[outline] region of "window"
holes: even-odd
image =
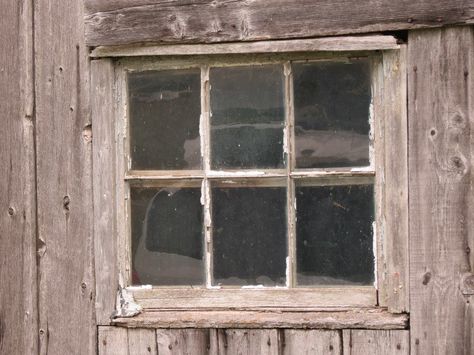
[[[399,96],[397,84],[386,70],[384,54],[375,50],[338,53],[303,52],[249,55],[212,55],[135,58],[123,58],[115,63],[117,132],[118,136],[117,154],[119,265],[124,284],[145,309],[235,309],[349,307],[383,305],[389,277],[385,265],[394,263],[387,255],[385,228],[390,216],[384,212],[387,196],[394,193],[385,189],[386,167],[392,170],[399,165],[396,159],[388,164],[384,157],[385,131],[384,120],[392,114],[383,99]]]

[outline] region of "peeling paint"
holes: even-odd
[[[134,317],[142,312],[142,307],[135,302],[132,292],[125,288],[120,287],[117,293],[116,309],[113,313],[111,317],[112,319],[120,317],[124,318]]]

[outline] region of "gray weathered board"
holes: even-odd
[[[0,1],[2,19],[0,23],[0,354],[37,354],[37,333],[36,230],[34,127],[33,48],[33,10],[31,1]]]
[[[409,331],[405,330],[395,330],[391,331],[377,330],[349,330],[343,330],[343,355],[367,355],[371,354],[396,355],[406,355],[410,354],[410,350]]]
[[[217,355],[252,355],[256,354],[269,355],[281,355],[332,354],[337,355],[341,354],[343,345],[341,331],[331,330],[281,330],[273,329],[267,330],[245,329],[159,329],[155,330],[145,329],[129,329],[102,325],[99,329],[98,339],[99,355],[112,355],[129,354],[140,355],[144,354],[177,355],[183,354],[202,355],[206,354]],[[408,331],[391,331],[391,334],[404,334]],[[377,331],[382,337],[385,331]],[[368,337],[372,331],[366,331]]]
[[[410,284],[411,326],[411,354],[472,354],[474,350],[472,342],[474,313],[472,306],[472,296],[474,292],[473,260],[472,249],[474,241],[473,183],[474,71],[474,42],[473,29],[468,27],[427,30],[410,32],[408,41],[409,145]]]
[[[36,147],[38,246],[38,281],[39,338],[40,354],[93,354],[96,348],[96,327],[94,318],[95,288],[93,268],[92,164],[89,88],[89,68],[88,53],[84,43],[84,30],[82,18],[83,5],[81,1],[71,0],[46,0],[36,2],[34,7],[35,79]]]
[[[291,0],[256,0],[252,1],[210,0],[188,1],[148,0],[85,0],[86,12],[86,43],[91,46],[106,45],[120,45],[140,42],[183,43],[199,42],[203,43],[298,38],[419,28],[424,27],[437,27],[448,24],[472,23],[474,19],[474,8],[472,0],[435,0],[413,1],[367,0],[362,1],[350,0],[337,1],[327,0],[301,0],[296,3]]]

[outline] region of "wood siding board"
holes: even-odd
[[[22,0],[17,2],[1,1],[2,19],[0,26],[0,162],[0,248],[0,354],[34,354],[38,352],[37,276],[36,261],[36,205],[34,115],[34,84],[33,35],[33,10],[31,1]]]
[[[215,344],[217,343],[210,338],[217,336],[215,334],[215,330],[205,329],[188,329],[184,330],[180,329],[158,329],[156,332],[157,346],[159,355],[203,355],[211,353],[217,354],[214,349],[211,352],[211,344]]]
[[[34,15],[35,66],[36,138],[37,203],[39,243],[42,251],[39,256],[39,292],[40,354],[92,354],[96,352],[96,327],[94,317],[94,303],[95,285],[93,267],[93,243],[92,162],[89,93],[89,70],[88,51],[84,44],[83,5],[81,1],[68,0],[35,2]]]
[[[306,355],[319,354],[338,355],[342,354],[342,337],[340,331],[316,330],[294,330],[288,329],[283,331],[284,333],[283,337],[284,341],[281,347],[283,355]]]
[[[171,310],[165,311],[145,312],[132,318],[120,318],[114,319],[114,324],[124,327],[135,328],[250,328],[293,328],[336,329],[352,328],[371,329],[405,329],[408,325],[408,316],[404,314],[393,314],[377,309],[373,310],[324,311],[316,312],[308,311],[288,312],[275,310],[249,311],[181,311]]]
[[[158,45],[154,46],[146,45],[124,46],[100,46],[91,51],[91,57],[113,57],[136,56],[170,56],[193,55],[217,55],[269,53],[310,52],[316,51],[323,52],[337,52],[383,50],[397,49],[400,47],[396,40],[393,36],[381,35],[374,35],[370,36],[353,36],[287,40],[248,42],[222,43],[208,44],[190,44]]]
[[[454,354],[469,353],[472,333],[472,307],[469,302],[470,295],[463,295],[463,289],[472,279],[472,266],[470,262],[470,248],[473,242],[472,211],[472,166],[472,150],[474,115],[472,108],[473,86],[473,55],[474,41],[472,27],[460,27],[436,30],[410,31],[408,44],[409,148],[410,303],[411,317],[411,348],[413,354]]]
[[[343,331],[343,350],[344,355],[362,355],[373,354],[396,355],[406,355],[410,354],[410,349],[409,330],[353,330],[349,329]]]
[[[98,355],[129,355],[134,353],[129,353],[128,330],[122,328],[107,326],[98,326]]]
[[[220,355],[251,355],[255,354],[268,355],[278,355],[280,347],[278,330],[274,329],[267,330],[255,329],[217,329],[218,348],[216,352]]]
[[[474,7],[471,0],[456,0],[446,1],[440,0],[408,1],[370,0],[359,2],[352,0],[343,0],[336,3],[331,0],[300,0],[296,7],[294,1],[282,0],[260,0],[248,2],[234,1],[222,1],[218,2],[210,0],[171,2],[167,0],[122,1],[94,0],[86,0],[86,42],[88,46],[111,45],[119,45],[144,42],[178,43],[203,43],[301,38],[394,30],[400,30],[427,27],[438,27],[448,24],[472,23],[474,19]]]
[[[104,59],[91,61],[91,94],[92,124],[94,136],[93,143],[93,167],[94,231],[96,290],[96,320],[99,325],[109,324],[111,316],[115,308],[115,300],[118,287],[117,246],[116,236],[117,236],[115,203],[116,199],[115,191],[116,179],[115,163],[116,159],[116,154],[114,104],[114,68],[111,60]]]
[[[128,329],[128,348],[129,354],[138,355],[158,355],[156,334],[155,330],[149,329]]]
[[[399,51],[390,51],[384,52],[383,70],[383,109],[381,118],[384,122],[383,177],[384,197],[381,220],[383,233],[382,240],[382,252],[380,256],[385,265],[384,272],[386,300],[386,304],[391,312],[404,312],[409,310],[408,289],[408,262],[409,258],[408,235],[408,151],[406,79],[406,46],[402,45]]]

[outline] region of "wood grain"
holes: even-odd
[[[110,319],[115,307],[115,300],[118,288],[117,245],[117,233],[115,204],[116,198],[115,192],[116,178],[115,162],[116,158],[115,124],[116,120],[114,113],[114,68],[112,62],[106,59],[91,61],[91,97],[92,125],[94,134],[93,147],[93,166],[94,230],[95,271],[96,279],[96,321],[98,325],[105,325],[110,323]]]
[[[253,328],[300,328],[333,329],[355,328],[368,329],[405,329],[408,325],[408,316],[404,314],[392,314],[379,309],[370,310],[327,311],[313,312],[308,310],[298,312],[266,311],[183,311],[167,311],[145,312],[132,318],[120,318],[114,319],[114,324],[125,327],[136,328]]]
[[[39,290],[40,354],[91,354],[96,352],[96,327],[94,319],[94,302],[95,286],[93,266],[93,227],[91,130],[89,96],[89,71],[88,52],[84,44],[83,5],[81,1],[69,0],[47,0],[35,3],[34,19],[36,107],[37,186],[38,240],[40,251],[38,262],[39,270]]]
[[[395,330],[390,331],[370,330],[343,330],[344,355],[362,355],[373,354],[396,355],[406,355],[410,354],[410,350],[409,331]]]
[[[472,27],[458,27],[438,30],[427,30],[410,33],[408,42],[409,126],[409,165],[410,269],[411,354],[472,354],[473,313],[470,296],[462,292],[466,281],[472,278],[472,248],[474,235],[473,222],[472,154],[474,115],[473,105],[474,43]]]
[[[342,353],[342,337],[340,331],[314,330],[284,330],[282,340],[282,355],[308,355],[319,354],[338,355]]]
[[[398,49],[399,45],[393,36],[373,35],[375,36],[355,36],[289,40],[250,42],[222,43],[210,44],[191,44],[157,45],[153,46],[147,45],[100,47],[95,48],[91,53],[91,57],[113,57],[136,56],[160,56],[203,55],[242,54],[304,52],[315,52],[366,51]]]
[[[0,178],[0,354],[34,354],[38,352],[38,329],[36,249],[36,205],[34,115],[33,10],[31,1],[0,1],[2,16],[0,23]]]
[[[380,78],[377,82],[375,90],[374,111],[375,139],[377,207],[377,228],[379,245],[377,254],[378,264],[379,305],[387,306],[390,311],[399,313],[409,311],[408,272],[409,237],[408,230],[408,144],[407,121],[406,46],[401,44],[399,51],[384,51],[383,56],[383,62],[378,69]]]
[[[149,329],[128,329],[128,346],[129,354],[138,355],[156,355],[158,354],[156,334],[155,330]]]
[[[203,355],[214,352],[214,350],[210,351],[211,347],[211,340],[214,344],[216,343],[215,339],[210,339],[215,337],[215,330],[204,329],[200,330],[192,329],[183,330],[177,329],[160,329],[156,331],[157,340],[158,354],[163,355]]]
[[[244,329],[219,329],[217,332],[217,349],[215,349],[215,353],[221,355],[251,355],[255,354],[268,355],[278,355],[280,347],[279,334],[276,329],[266,330]]]
[[[128,330],[115,327],[104,326],[100,326],[98,332],[98,355],[129,355],[128,346]]]
[[[335,2],[331,0],[301,0],[296,3],[289,0],[220,1],[206,0],[191,1],[147,0],[122,0],[118,1],[100,0],[86,0],[86,42],[88,46],[111,45],[119,45],[143,42],[182,43],[202,43],[301,38],[394,30],[411,29],[425,27],[438,27],[448,24],[472,23],[474,19],[474,7],[471,0],[453,0],[449,1],[437,0],[411,1],[367,0],[363,1],[345,0]]]
[[[162,288],[135,290],[133,292],[136,302],[146,309],[207,309],[211,306],[215,310],[221,309],[252,308],[303,308],[312,309],[326,307],[371,307],[376,305],[376,295],[374,287],[365,287],[333,287],[312,289],[308,288],[282,289],[273,288],[263,289],[200,289],[180,288],[172,289]]]

